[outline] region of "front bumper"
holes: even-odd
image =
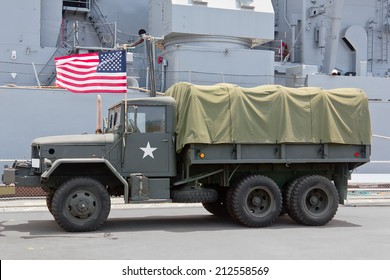
[[[5,185],[11,185],[27,187],[35,187],[40,186],[40,175],[34,174],[33,170],[32,172],[31,162],[27,161],[15,161],[11,168],[5,167],[2,176],[2,180]]]
[[[2,180],[5,185],[8,185],[15,184],[16,180],[16,178],[15,173],[16,175],[16,169],[12,168],[6,168],[8,167],[4,168],[4,171],[2,176]]]

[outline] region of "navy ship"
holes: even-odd
[[[389,0],[267,0],[88,0],[16,0],[2,2],[0,13],[0,123],[2,130],[0,140],[0,168],[16,159],[29,158],[31,139],[48,135],[95,133],[97,94],[75,94],[55,87],[56,72],[54,58],[68,55],[110,50],[125,49],[127,54],[128,97],[149,94],[149,90],[163,92],[175,82],[185,81],[197,84],[232,83],[245,87],[250,87],[265,84],[279,84],[291,87],[321,87],[326,89],[347,87],[362,88],[369,96],[373,134],[372,162],[361,167],[356,173],[373,174],[387,174],[390,166],[389,135],[386,122],[390,117],[390,95],[387,91],[390,87],[390,5]],[[103,109],[123,98],[123,94],[102,94]]]

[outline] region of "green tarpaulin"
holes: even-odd
[[[200,86],[187,83],[178,83],[168,89],[165,94],[173,97],[177,103],[177,151],[181,150],[186,144],[195,143],[215,144],[224,143],[314,143],[371,144],[371,133],[370,120],[367,97],[364,92],[358,89],[349,88],[326,90],[319,88],[308,87],[302,88],[289,88],[277,85],[267,85],[251,88],[244,88],[229,84],[218,84],[211,86]]]

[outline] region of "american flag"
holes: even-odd
[[[127,92],[126,63],[126,52],[124,51],[115,51],[99,52],[76,55],[70,56],[66,56],[55,58],[56,70],[57,74],[56,79],[56,85],[75,93],[123,93]]]

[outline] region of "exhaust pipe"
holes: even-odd
[[[95,133],[97,134],[101,134],[102,132],[101,126],[101,122],[102,114],[101,115],[102,110],[101,97],[100,95],[97,95],[97,113],[96,128]]]

